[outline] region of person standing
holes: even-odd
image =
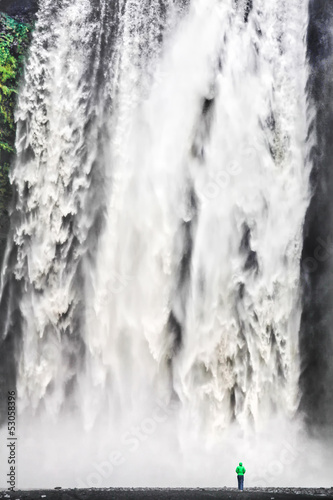
[[[239,466],[237,466],[236,470],[238,481],[238,489],[241,491],[243,491],[244,481],[244,475],[246,471],[245,467],[243,466],[242,462],[239,462]]]

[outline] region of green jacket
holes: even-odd
[[[241,462],[240,464],[236,469],[237,476],[238,475],[244,475],[246,471],[246,468],[245,470],[244,465],[243,467]]]

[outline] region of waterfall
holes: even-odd
[[[226,448],[237,464],[239,447],[246,449],[248,462],[254,464],[269,447],[267,426],[278,425],[272,455],[281,449],[280,438],[297,434],[300,372],[299,335],[301,313],[300,268],[303,223],[310,198],[309,180],[312,137],[308,132],[312,112],[307,95],[306,33],[308,24],[308,3],[300,0],[193,0],[186,2],[179,0],[42,0],[17,108],[17,157],[11,176],[15,194],[11,229],[2,276],[3,339],[14,329],[19,342],[16,351],[16,384],[22,429],[42,423],[43,449],[28,439],[21,445],[26,455],[46,456],[45,478],[51,463],[66,484],[69,465],[52,462],[53,434],[72,441],[71,467],[76,460],[76,481],[92,486],[87,479],[92,455],[103,464],[94,468],[106,484],[165,484],[221,483],[221,477],[212,478],[211,464],[219,457],[227,468],[226,481],[233,481],[233,465],[227,465]],[[102,474],[105,459],[120,437],[133,454],[109,478]],[[293,481],[285,467],[275,482]],[[22,474],[26,485],[37,482],[28,472]],[[141,435],[131,430],[140,421]],[[22,468],[30,471],[27,457]]]

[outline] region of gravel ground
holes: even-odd
[[[252,500],[256,499],[261,500],[282,500],[319,499],[324,497],[333,499],[333,488],[327,489],[322,488],[316,489],[292,488],[250,488],[240,492],[233,488],[209,489],[200,488],[194,489],[127,489],[123,488],[95,489],[59,489],[50,490],[33,490],[9,492],[5,491],[0,491],[0,500],[100,500],[201,500],[222,499],[222,500],[239,498]]]

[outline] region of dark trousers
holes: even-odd
[[[238,488],[239,490],[243,490],[244,482],[244,475],[239,475],[237,476],[238,480]]]

